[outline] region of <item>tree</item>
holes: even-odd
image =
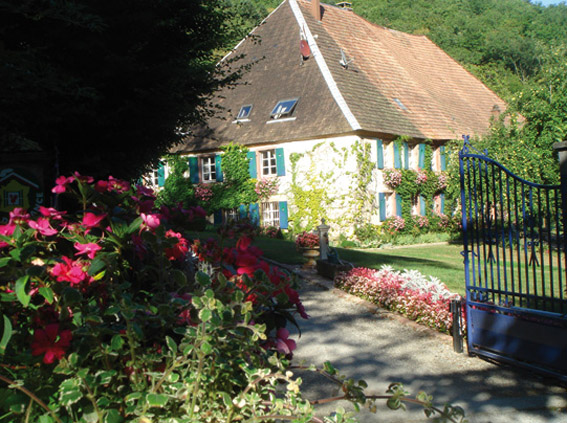
[[[110,174],[120,177],[138,176],[183,137],[181,129],[197,122],[207,108],[208,95],[225,79],[215,74],[215,49],[223,47],[225,18],[221,0],[81,0],[73,1],[21,0],[1,0],[0,6],[0,151],[15,140],[34,141],[42,150],[56,153],[60,174],[75,170],[96,176]]]

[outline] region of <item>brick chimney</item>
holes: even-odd
[[[311,0],[311,12],[317,21],[321,21],[321,13],[320,8],[321,8],[319,0]]]

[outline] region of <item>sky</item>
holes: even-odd
[[[566,0],[531,0],[532,3],[540,3],[545,6],[566,2]]]

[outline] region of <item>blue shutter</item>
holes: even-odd
[[[257,172],[256,157],[256,153],[251,151],[247,151],[247,157],[249,161],[249,171],[250,177],[254,179],[257,178]]]
[[[215,165],[216,181],[219,182],[223,182],[223,176],[221,164],[222,160],[222,156],[220,155],[216,155],[215,158]]]
[[[214,212],[214,225],[221,225],[223,221],[222,210],[218,210]]]
[[[276,150],[275,148],[276,160],[277,172],[277,176],[285,176],[285,165],[284,152],[283,148],[277,148]]]
[[[396,216],[401,217],[402,217],[402,198],[400,194],[396,193]]]
[[[425,167],[425,144],[419,144],[419,159],[418,166],[420,169],[424,169]]]
[[[165,168],[163,163],[161,161],[158,166],[157,173],[158,181],[158,185],[159,187],[163,187],[165,182]]]
[[[279,202],[279,214],[280,228],[283,229],[287,229],[288,227],[288,208],[287,203],[286,201],[283,201]]]
[[[396,142],[395,141],[393,145],[394,151],[394,168],[398,169],[401,167],[400,162],[400,157],[399,144]]]
[[[189,160],[190,182],[194,184],[199,183],[199,173],[198,158],[196,157],[190,157]]]
[[[383,169],[384,167],[384,160],[383,141],[379,139],[377,141],[377,168],[379,169]]]
[[[445,214],[445,194],[440,194],[440,210],[441,214]]]
[[[408,143],[406,142],[403,143],[404,161],[404,169],[409,169],[409,150]]]
[[[257,225],[259,225],[260,221],[259,209],[259,205],[256,203],[249,205],[250,216],[252,224]]]
[[[421,195],[419,196],[420,210],[420,214],[421,216],[425,216],[426,214],[426,203],[425,198]]]
[[[240,205],[239,208],[239,218],[242,219],[246,218],[247,217],[247,213],[246,206],[244,205]]]
[[[445,150],[445,146],[443,145],[444,146],[440,146],[439,151],[440,149],[440,169],[441,171],[445,171],[446,169],[446,161]]]
[[[385,221],[387,213],[386,212],[386,201],[385,194],[383,193],[379,193],[379,217],[380,221]]]

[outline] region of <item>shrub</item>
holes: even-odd
[[[384,308],[401,313],[407,317],[442,332],[449,332],[452,326],[452,316],[450,312],[450,303],[453,298],[460,298],[459,294],[450,293],[444,285],[437,279],[432,277],[428,279],[416,270],[405,270],[401,273],[393,270],[390,266],[382,266],[380,270],[376,270],[364,268],[355,268],[348,272],[338,274],[335,279],[336,286],[352,294],[363,297]]]
[[[296,237],[295,243],[298,248],[315,248],[319,247],[319,237],[317,234],[310,232],[303,232]]]

